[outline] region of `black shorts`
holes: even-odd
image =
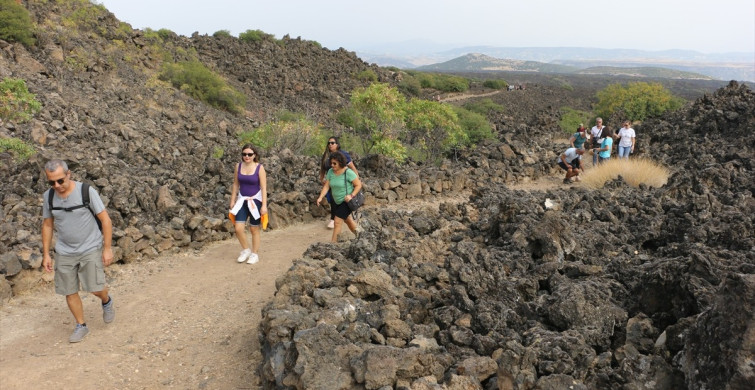
[[[572,160],[569,164],[573,167],[571,168],[578,168],[580,167],[579,163],[579,159],[574,159],[576,160]],[[566,170],[570,169],[567,166],[563,161],[559,161],[558,164],[562,169]]]
[[[345,220],[348,218],[351,213],[351,209],[349,208],[348,203],[345,201],[340,204],[333,204],[331,205],[335,207],[335,211],[334,215],[339,218]]]

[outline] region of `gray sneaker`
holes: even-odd
[[[114,320],[115,316],[114,303],[112,297],[108,296],[110,301],[106,304],[102,306],[103,310],[103,319],[105,323],[110,323]]]
[[[69,340],[70,343],[75,343],[80,342],[89,332],[87,325],[77,324],[72,334],[70,335]]]

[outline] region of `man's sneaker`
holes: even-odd
[[[259,260],[259,256],[255,253],[251,253],[247,262],[249,264],[254,264],[258,262]]]
[[[80,342],[89,332],[87,325],[77,324],[72,334],[70,335],[69,340],[70,343],[75,343]]]
[[[334,220],[330,219],[327,225],[328,230],[329,229],[333,229],[334,227]]]
[[[108,296],[109,300],[108,304],[103,304],[103,321],[106,323],[110,323],[114,320],[115,316],[114,304],[113,301],[112,297]]]
[[[581,180],[580,176],[575,176],[574,179],[576,182],[581,182]]]
[[[565,178],[563,181],[564,184],[570,184],[571,182],[572,181],[568,178]]]
[[[250,249],[245,249],[241,251],[239,257],[237,258],[237,262],[240,263],[242,263],[248,260],[252,253]]]

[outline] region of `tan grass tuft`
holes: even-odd
[[[632,186],[637,187],[642,183],[648,186],[656,187],[660,187],[666,184],[670,173],[669,169],[647,158],[642,158],[620,159],[613,156],[611,159],[591,169],[586,170],[582,175],[582,184],[591,188],[602,188],[607,181],[613,180],[621,176],[625,182]]]

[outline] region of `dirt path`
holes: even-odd
[[[498,90],[494,91],[480,94],[460,93],[447,96],[440,99],[441,102],[447,102],[458,101],[467,99],[472,98],[485,97],[494,95],[505,91],[503,90]]]
[[[50,285],[36,292],[15,297],[0,310],[0,386],[3,390],[20,389],[149,389],[158,388],[257,389],[258,381],[255,370],[261,358],[257,336],[257,325],[261,319],[261,309],[275,291],[274,282],[311,243],[329,241],[331,233],[322,221],[263,233],[259,264],[240,264],[235,261],[240,246],[235,239],[217,243],[196,254],[176,254],[137,264],[115,265],[108,268],[109,281],[116,308],[116,320],[110,324],[103,324],[98,299],[82,293],[90,334],[79,344],[70,344],[67,339],[75,324],[63,297],[56,295]]]
[[[260,389],[256,370],[261,360],[257,326],[261,319],[261,309],[275,292],[275,279],[284,273],[312,242],[329,242],[331,233],[322,221],[263,232],[260,260],[256,265],[239,264],[235,261],[240,247],[235,239],[216,243],[197,253],[174,254],[143,262],[125,265],[117,264],[107,268],[109,286],[116,305],[116,320],[110,324],[102,323],[100,301],[89,294],[81,294],[90,334],[79,344],[68,343],[74,322],[63,297],[55,294],[51,283],[44,284],[35,291],[15,296],[0,309],[0,389],[146,389],[165,388],[188,389]],[[393,204],[391,208],[414,209],[426,206],[437,207],[439,203],[465,201],[468,193],[429,201],[409,201]],[[528,190],[545,188],[559,181],[546,179],[540,181],[513,186]]]

